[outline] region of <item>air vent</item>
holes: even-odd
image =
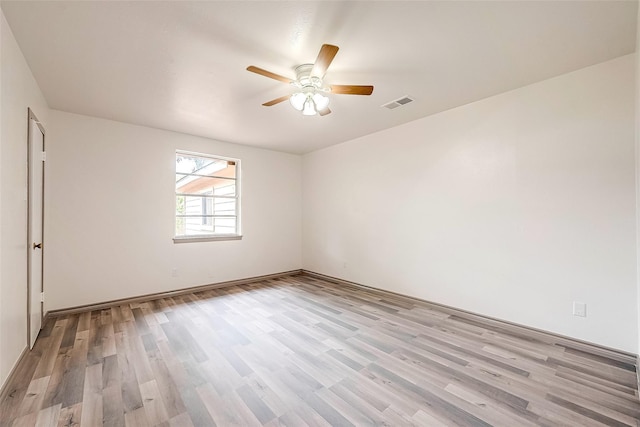
[[[392,101],[392,102],[385,104],[382,107],[386,108],[391,110],[401,106],[403,106],[395,101]]]
[[[402,98],[395,100],[381,106],[383,107],[391,110],[402,106],[412,102],[415,100],[407,96],[402,97]]]

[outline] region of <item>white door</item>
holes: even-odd
[[[43,291],[43,218],[44,170],[44,133],[33,115],[29,120],[29,206],[28,210],[29,220],[28,261],[29,293],[29,344],[31,349],[42,326],[42,319],[43,305],[41,296]]]

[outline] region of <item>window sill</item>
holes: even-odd
[[[242,240],[242,235],[204,235],[202,236],[188,236],[174,237],[173,240],[174,243],[183,243],[198,242],[217,241],[238,240]]]

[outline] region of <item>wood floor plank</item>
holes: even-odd
[[[117,360],[120,371],[120,384],[123,406],[123,411],[125,414],[134,411],[143,407],[142,399],[139,388],[139,383],[131,360],[134,356],[130,350],[126,336],[123,332],[116,333]]]
[[[196,389],[189,387],[181,390],[181,397],[184,403],[188,413],[194,425],[199,426],[214,426],[218,425],[214,421]],[[204,386],[208,386],[206,383]]]
[[[25,396],[16,415],[21,416],[32,413],[37,413],[42,406],[42,401],[44,400],[45,394],[51,377],[40,377],[42,378],[33,379],[30,383]]]
[[[0,426],[159,426],[163,427],[246,426],[452,426],[639,426],[640,414],[635,359],[625,354],[433,305],[422,301],[349,285],[340,285],[307,275],[298,275],[135,303],[49,319],[30,353],[21,361],[7,397],[0,404]]]
[[[400,410],[393,405],[390,405],[383,413],[384,418],[393,426],[414,427],[422,427],[422,425],[412,420],[413,417],[409,416],[405,411]],[[459,424],[452,424],[450,420],[449,421],[450,425],[461,425]]]
[[[58,422],[58,427],[78,427],[82,424],[80,424],[82,413],[82,403],[77,403],[77,404],[70,406],[62,408],[59,415]]]
[[[136,409],[125,414],[125,427],[152,427],[147,418],[146,412],[144,406]]]
[[[44,351],[34,374],[34,378],[38,378],[51,375],[55,366],[57,355],[57,351],[51,351],[51,349],[56,349],[60,348],[64,333],[64,325],[53,322],[48,322],[54,326],[51,330],[45,345],[46,351]],[[47,339],[43,337],[42,341]]]
[[[592,427],[602,427],[607,425],[572,411],[557,406],[553,406],[543,403],[533,402],[529,404],[528,409],[539,416],[539,425],[552,426],[569,426]]]
[[[152,380],[140,385],[141,396],[143,400],[143,404],[147,415],[147,419],[151,425],[156,425],[168,422],[170,418],[166,409],[160,392],[156,380]]]
[[[381,422],[380,417],[372,418],[364,412],[352,406],[331,390],[324,388],[316,392],[317,396],[332,408],[342,417],[348,422],[355,426],[370,425],[380,425]]]
[[[562,406],[603,423],[608,425],[627,426],[631,426],[636,423],[637,418],[629,416],[620,412],[608,408],[598,403],[580,397],[555,390],[550,392],[547,396],[548,400],[558,405]]]
[[[22,404],[22,400],[25,398],[33,373],[37,366],[42,353],[34,353],[27,353],[20,364],[16,368],[16,372],[13,382],[5,385],[6,389],[6,398],[0,401],[0,421],[4,424],[10,424],[12,420],[16,418],[18,411]]]
[[[195,427],[188,413],[185,412],[176,416],[171,418],[169,422],[169,426],[172,427]]]
[[[380,413],[384,412],[390,405],[397,404],[402,407],[402,411],[408,413],[414,413],[417,409],[417,405],[413,405],[405,400],[400,396],[394,393],[387,388],[381,387],[374,382],[362,383],[356,382],[349,378],[347,378],[339,384],[333,385],[332,390],[345,400],[352,402],[354,407],[359,408],[364,412],[368,412],[366,408],[371,407]],[[406,402],[406,406],[401,405]],[[341,389],[345,392],[340,393]]]
[[[57,427],[61,408],[61,404],[57,405],[48,407],[43,409],[39,411],[37,416],[35,426],[38,427]]]
[[[497,425],[515,425],[523,427],[526,426],[535,426],[537,421],[537,417],[532,417],[528,418],[518,416],[516,412],[512,411],[510,407],[503,402],[498,401],[470,387],[466,388],[463,384],[449,383],[444,390],[478,407],[481,419],[491,420],[492,424]]]
[[[239,397],[243,400],[245,404],[262,424],[265,424],[277,417],[273,412],[258,395],[249,385],[244,385],[236,390]]]
[[[107,387],[103,388],[102,392],[103,402],[103,426],[115,427],[124,425],[125,421],[124,405],[121,392],[120,381],[116,383],[112,383]]]
[[[65,324],[65,329],[62,342],[61,343],[61,347],[64,348],[69,347],[73,347],[76,337],[76,333],[78,330],[78,323],[80,318],[80,314],[76,316],[67,316]]]
[[[440,427],[446,427],[447,424],[443,421],[422,410],[418,410],[414,415],[412,419],[416,424],[421,426]]]
[[[13,421],[12,426],[19,427],[29,427],[35,425],[35,424],[37,420],[37,413],[30,413],[17,418]]]
[[[81,426],[101,426],[103,423],[103,380],[102,376],[103,368],[102,364],[92,364],[87,367],[85,371],[84,390],[82,402],[83,408],[81,422]]]
[[[169,418],[171,419],[187,411],[175,382],[172,379],[169,370],[163,360],[159,350],[154,351],[149,353],[150,364],[165,409]]]

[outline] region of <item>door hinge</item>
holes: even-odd
[[[44,300],[44,292],[41,292],[40,296],[41,298],[40,297],[40,302],[42,302],[43,304]]]
[[[42,152],[41,153],[41,157],[43,162],[46,161],[46,152],[44,151]]]

